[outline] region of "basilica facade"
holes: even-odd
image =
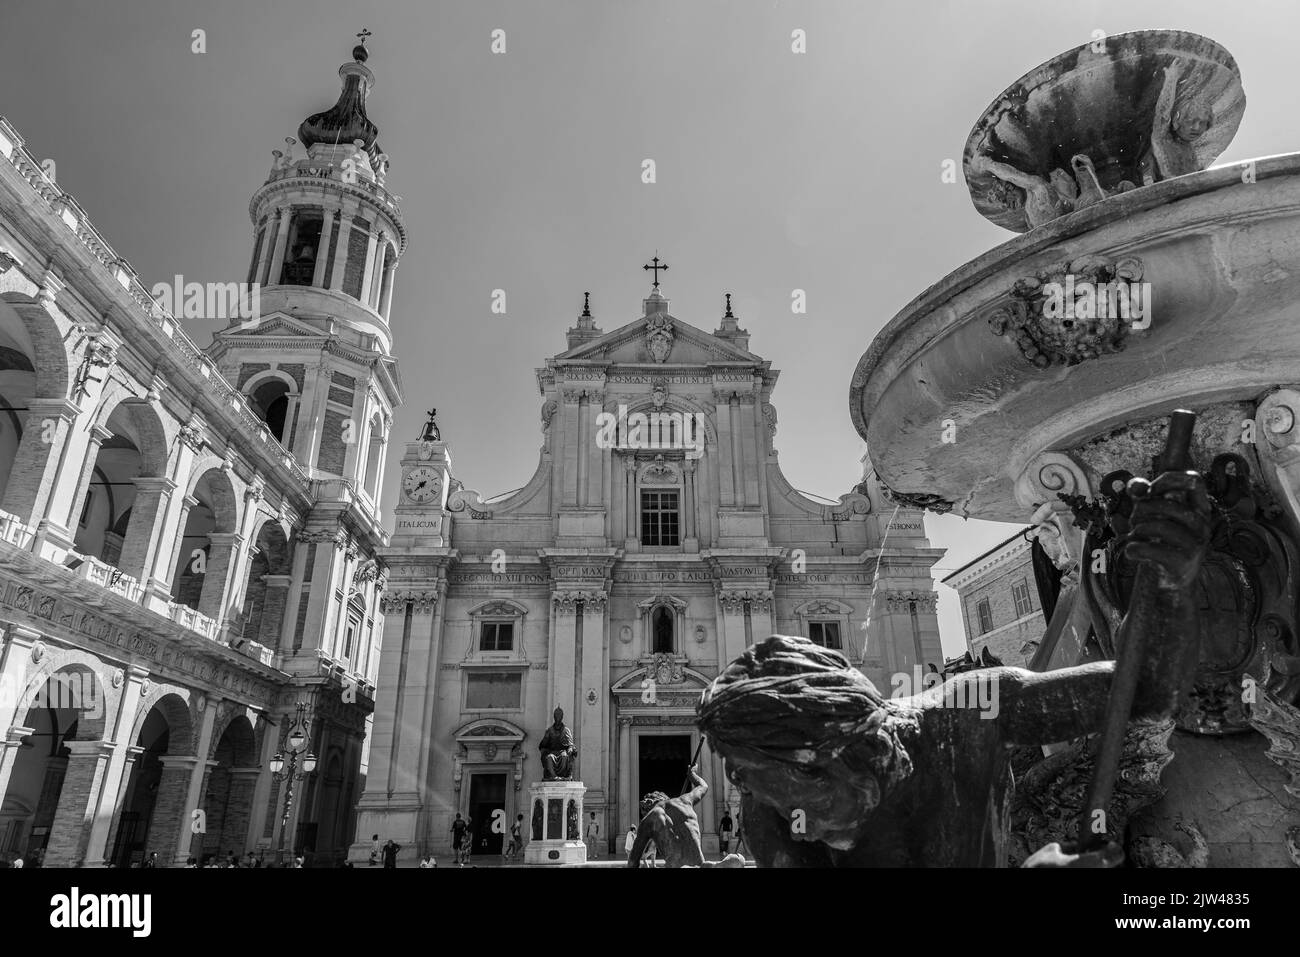
[[[778,465],[773,394],[779,373],[749,348],[749,336],[729,306],[711,333],[676,316],[656,283],[629,320],[606,334],[586,305],[568,334],[567,347],[537,371],[542,436],[536,471],[523,489],[488,501],[461,482],[435,423],[405,449],[391,544],[379,551],[389,579],[367,789],[359,805],[355,860],[365,859],[372,833],[401,844],[403,856],[447,853],[455,814],[472,820],[473,853],[497,853],[517,814],[529,821],[528,784],[543,778],[538,747],[555,707],[562,709],[578,750],[576,776],[585,785],[584,826],[595,811],[604,853],[620,848],[643,793],[679,794],[700,741],[694,712],[705,685],[750,644],[773,633],[797,634],[841,651],[888,695],[892,675],[943,666],[930,570],[942,551],[928,547],[920,511],[890,500],[865,459],[863,481],[837,500],[817,500],[792,488]],[[717,851],[716,829],[725,809],[739,806],[718,759],[704,744],[699,763],[713,788],[700,811],[706,849]]]
[[[0,119],[0,739],[0,855],[52,866],[129,866],[156,854],[160,867],[211,854],[286,851],[325,861],[350,845],[378,668],[383,570],[377,552],[387,541],[377,502],[393,409],[402,398],[388,325],[394,270],[407,242],[399,208],[383,184],[388,163],[364,107],[374,79],[362,45],[340,70],[343,89],[335,106],[304,121],[251,199],[250,267],[244,282],[205,284],[176,279],[177,296],[144,284],[4,119]],[[223,304],[234,309],[210,346],[198,348],[181,322]]]

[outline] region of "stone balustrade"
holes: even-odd
[[[137,579],[96,558],[83,556],[84,560],[77,570],[79,577],[112,591],[133,602],[140,603],[144,596],[144,588]]]
[[[34,530],[22,522],[13,514],[6,512],[0,511],[0,541],[4,541],[25,550],[31,548],[35,535]]]

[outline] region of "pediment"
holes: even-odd
[[[763,363],[761,357],[689,324],[668,313],[658,313],[651,317],[640,317],[608,333],[556,356],[555,360],[599,360],[613,364],[670,365],[695,364],[700,365],[715,362]],[[671,341],[663,361],[653,354],[649,340],[652,334],[661,330],[651,329],[651,319],[661,325],[663,334]]]
[[[216,333],[215,338],[224,338],[248,336],[261,337],[291,335],[296,336],[323,337],[326,333],[321,326],[282,312],[274,312],[262,317],[259,321],[249,320],[247,324],[231,326]]]

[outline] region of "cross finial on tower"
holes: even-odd
[[[653,271],[654,280],[653,281],[653,290],[657,293],[659,288],[658,271],[667,271],[669,267],[666,263],[661,264],[659,258],[656,253],[652,260],[653,265],[647,264],[643,266],[643,269]]]
[[[589,304],[589,300],[590,292],[584,292],[584,305],[582,315],[582,317],[590,318],[591,314]]]
[[[726,309],[724,318],[735,318],[732,311],[731,298],[731,293],[725,293],[726,305]]]
[[[352,52],[355,62],[364,63],[368,58],[368,52],[365,46],[365,42],[372,34],[368,29],[364,28],[356,35],[360,42],[354,47]]]

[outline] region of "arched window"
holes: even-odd
[[[311,285],[316,262],[319,253],[323,223],[323,212],[318,209],[298,211],[293,218],[289,239],[285,248],[285,256],[281,282],[285,285]]]
[[[674,653],[674,629],[672,609],[665,606],[659,606],[653,612],[651,621],[652,625],[653,643],[652,648],[654,653]]]
[[[263,419],[274,436],[283,443],[287,437],[287,418],[291,388],[284,380],[277,378],[269,378],[257,385],[249,395],[250,403],[259,416]]]

